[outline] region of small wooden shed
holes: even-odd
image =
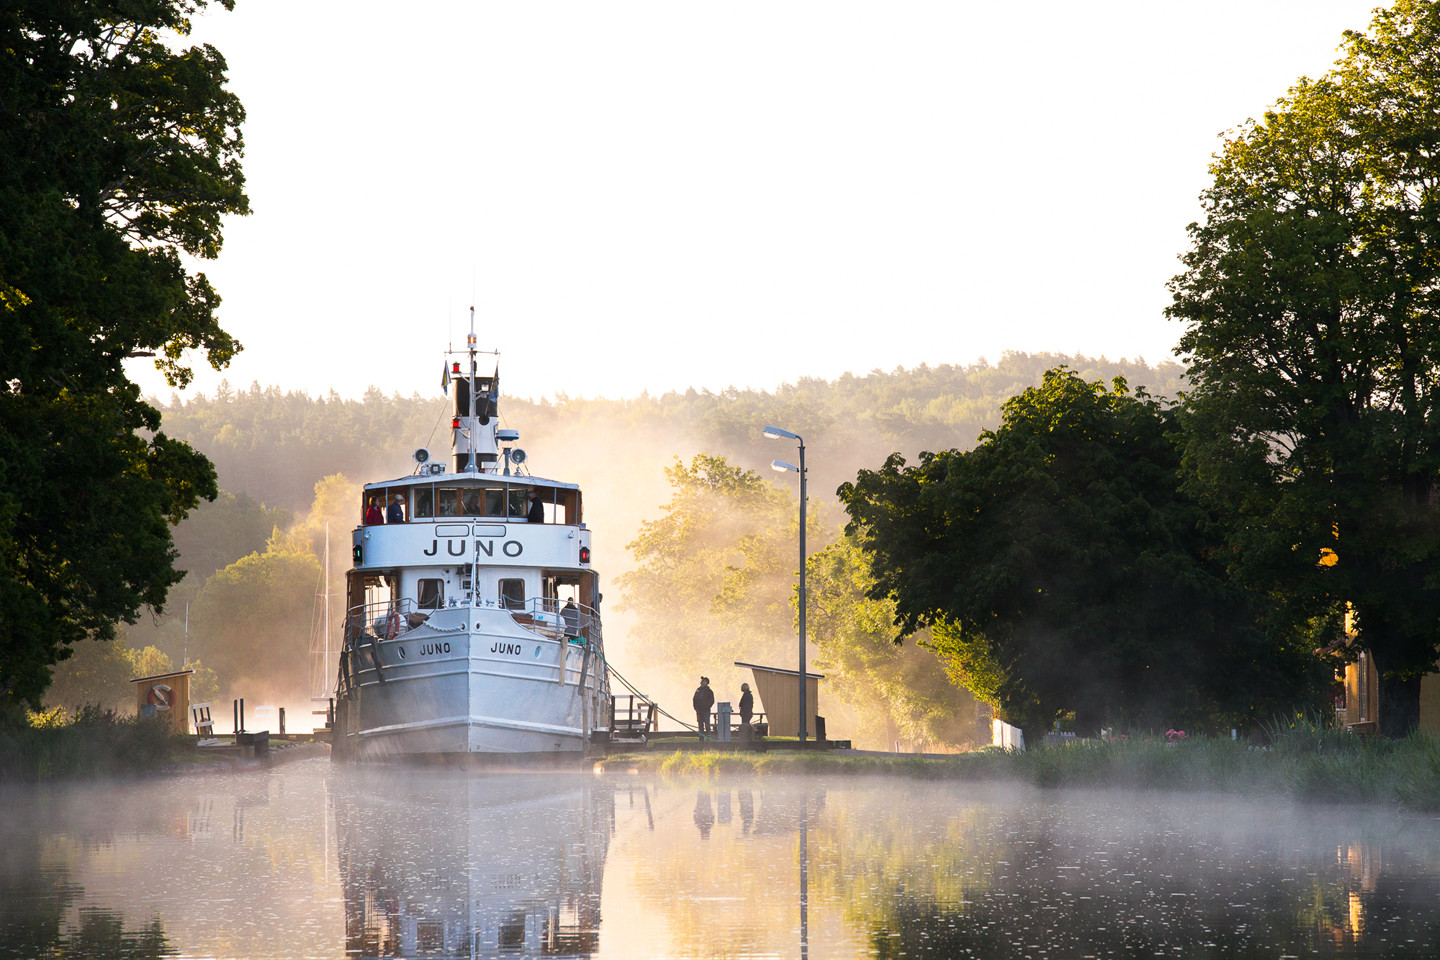
[[[156,715],[167,717],[175,733],[184,735],[189,733],[190,715],[190,679],[195,670],[185,670],[148,677],[132,679],[130,683],[135,684],[137,699],[137,714],[146,715],[152,712]]]
[[[750,669],[755,685],[755,692],[760,702],[759,709],[765,713],[772,734],[782,736],[799,736],[799,671],[735,661],[734,665]],[[815,738],[817,734],[818,694],[818,682],[824,675],[810,673],[805,673],[806,726],[807,738]]]

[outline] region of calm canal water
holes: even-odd
[[[256,772],[4,793],[0,845],[0,958],[661,957],[1434,957],[1440,954],[1440,822],[1369,808],[1301,807],[1209,796],[1032,791],[882,779],[772,778],[689,783],[609,775],[344,768],[311,759]]]

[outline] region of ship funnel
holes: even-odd
[[[498,411],[499,383],[497,374],[470,378],[461,374],[450,381],[454,401],[452,423],[452,458],[454,472],[463,473],[470,469],[472,450],[474,454],[474,469],[479,472],[496,472],[499,456],[498,433]]]

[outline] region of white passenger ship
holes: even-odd
[[[498,374],[479,375],[473,329],[465,352],[447,354],[446,389],[453,402],[450,456],[434,463],[424,449],[416,451],[413,475],[364,485],[362,512],[375,504],[388,520],[376,524],[373,510],[353,534],[354,565],[347,578],[347,606],[335,701],[332,750],[337,758],[370,759],[424,755],[581,755],[609,731],[611,699],[600,624],[598,579],[590,564],[590,533],[583,521],[581,490],[576,485],[528,475],[517,432],[498,428]]]

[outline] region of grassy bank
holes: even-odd
[[[1259,747],[1226,739],[1192,738],[1172,745],[1160,740],[1093,741],[1016,753],[993,748],[947,757],[773,750],[767,753],[684,752],[614,756],[605,761],[606,770],[636,770],[676,776],[760,775],[792,773],[906,776],[927,779],[1023,783],[1045,788],[1109,788],[1218,791],[1251,796],[1277,796],[1310,802],[1385,803],[1423,811],[1440,810],[1440,741],[1425,733],[1394,741],[1366,738],[1318,725],[1302,723],[1272,731],[1267,747]]]
[[[0,724],[0,782],[36,782],[84,777],[137,776],[172,764],[188,752],[187,738],[174,736],[167,721],[118,716],[113,712],[87,707],[68,717],[62,709],[20,718],[7,717]]]

